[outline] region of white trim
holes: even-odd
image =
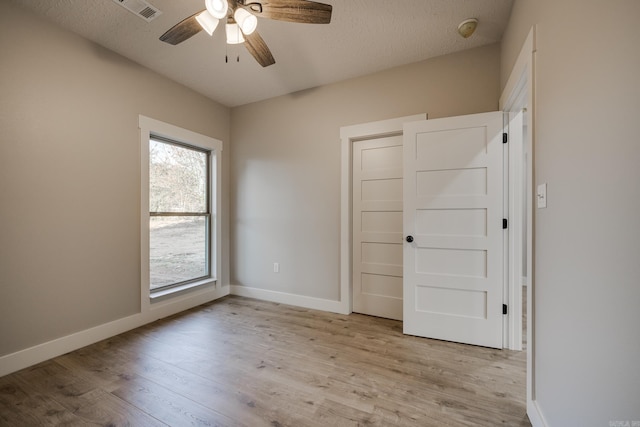
[[[13,353],[0,357],[0,377],[86,346],[163,318],[228,295],[230,290],[229,285],[215,289],[211,288],[172,299],[170,302],[160,303],[144,313],[139,313],[119,319],[53,340]]]
[[[499,100],[500,110],[504,111],[507,110],[516,103],[522,95],[521,90],[525,84],[530,85],[532,82],[522,82],[522,76],[526,73],[531,74],[532,55],[535,51],[535,44],[536,28],[534,25],[528,34],[524,42],[518,57],[513,67],[504,89]]]
[[[223,147],[222,141],[216,139],[205,135],[201,134],[167,123],[141,115],[139,115],[139,126],[140,130],[147,134],[151,133],[191,145],[194,145],[206,149],[218,152],[222,151]],[[147,138],[144,143],[148,142]]]
[[[341,226],[340,249],[340,301],[341,313],[352,313],[352,283],[351,276],[352,258],[351,241],[352,231],[351,226],[352,174],[352,145],[354,141],[358,140],[382,137],[386,135],[398,135],[403,133],[403,123],[428,119],[426,113],[342,127],[340,131],[341,143]]]
[[[510,347],[513,342],[510,338],[511,324],[510,319],[513,318],[514,312],[518,308],[511,305],[510,298],[512,292],[509,272],[512,271],[512,261],[510,249],[510,239],[514,225],[513,217],[510,215],[509,204],[511,197],[510,188],[512,188],[510,177],[510,163],[509,158],[510,148],[513,144],[512,137],[509,131],[509,114],[501,110],[503,117],[503,121],[502,132],[508,134],[508,138],[509,144],[503,144],[502,171],[503,184],[502,209],[502,218],[508,220],[507,231],[502,233],[503,274],[502,277],[502,303],[507,305],[507,315],[502,317],[502,349],[508,348],[518,350]]]
[[[230,285],[230,291],[231,295],[253,298],[273,302],[285,304],[317,310],[326,311],[341,314],[349,314],[350,312],[344,310],[344,305],[342,301],[330,300],[293,294],[244,286]]]
[[[522,351],[522,253],[523,249],[522,236],[525,229],[523,205],[523,173],[524,152],[523,113],[519,107],[518,111],[505,113],[506,121],[506,128],[509,134],[509,142],[506,146],[507,152],[505,173],[507,177],[507,191],[505,195],[505,214],[509,222],[505,255],[507,260],[507,271],[505,283],[505,302],[509,308],[505,326],[505,348],[518,351]],[[524,95],[516,94],[521,103],[526,99],[526,89]]]
[[[522,47],[500,99],[500,108],[504,111],[511,110],[519,106],[525,93],[527,101],[527,125],[529,138],[528,142],[527,169],[527,198],[528,202],[527,229],[527,268],[528,280],[526,289],[527,295],[527,375],[526,383],[527,393],[527,413],[533,426],[547,426],[537,405],[535,390],[535,310],[534,291],[535,284],[534,255],[535,244],[533,210],[534,203],[532,191],[534,180],[533,167],[534,148],[536,139],[535,124],[536,111],[535,86],[536,30],[535,26],[530,30]]]
[[[547,427],[548,425],[538,405],[537,401],[528,401],[527,404],[527,414],[531,423],[532,427]]]
[[[155,303],[160,300],[166,298],[182,293],[189,291],[196,288],[200,288],[204,286],[211,285],[215,286],[215,280],[207,279],[204,280],[193,282],[188,283],[174,287],[157,291],[150,294],[150,299],[152,302],[151,308],[153,309]]]
[[[508,215],[510,226],[508,231],[509,239],[509,267],[507,301],[510,308],[507,321],[507,348],[514,350],[522,350],[522,289],[521,285],[522,257],[522,246],[521,237],[527,226],[524,222],[522,207],[522,197],[529,197],[521,195],[523,170],[527,141],[521,140],[519,146],[509,143],[509,159],[508,163],[509,179],[509,194]],[[511,133],[511,125],[510,120],[514,117],[513,113],[518,113],[531,107],[529,100],[532,96],[529,92],[530,82],[529,63],[526,59],[528,54],[522,54],[529,48],[523,47],[508,81],[500,100],[500,109],[508,113],[508,125]],[[532,204],[528,203],[527,222],[532,218]],[[532,34],[530,34],[525,44],[532,41]],[[527,185],[531,188],[531,181],[527,178]],[[527,174],[531,169],[527,167]],[[528,245],[532,239],[528,238]],[[514,138],[514,142],[520,140]],[[530,50],[528,56],[532,55]],[[530,127],[526,127],[529,132]]]
[[[148,167],[149,161],[148,144],[151,134],[156,135],[211,151],[213,160],[210,166],[210,172],[216,186],[210,189],[210,200],[215,201],[211,207],[211,218],[213,222],[212,241],[214,258],[210,259],[211,271],[211,278],[198,282],[198,286],[218,285],[216,278],[221,276],[221,220],[218,214],[221,210],[221,181],[222,141],[164,122],[141,115],[139,116],[141,173],[140,179],[141,191],[141,200],[140,217],[141,229],[140,233],[141,249],[141,312],[148,310],[151,304],[155,304],[160,299],[150,297],[149,288],[149,234],[148,230],[149,218],[149,192],[149,171]],[[175,292],[181,294],[185,287],[178,287]],[[161,297],[166,298],[168,293],[173,291],[162,293]]]

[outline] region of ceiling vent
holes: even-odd
[[[113,0],[113,1],[126,9],[147,22],[150,22],[157,17],[163,13],[161,11],[144,0]]]

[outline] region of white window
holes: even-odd
[[[214,284],[220,267],[220,221],[216,214],[220,207],[220,167],[222,143],[218,140],[140,115],[139,121],[141,133],[141,264],[142,294],[152,298],[162,296],[195,287]]]
[[[211,249],[210,232],[210,184],[209,175],[210,151],[184,144],[152,134],[149,141],[149,228],[150,288],[151,292],[211,278],[209,255]]]

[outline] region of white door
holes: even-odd
[[[414,335],[498,348],[502,348],[502,317],[504,266],[503,195],[503,114],[499,112],[487,113],[409,123],[404,126],[404,263],[404,333]]]
[[[402,277],[403,264],[402,257],[403,248],[402,223],[403,167],[402,134],[353,142],[352,192],[353,262],[352,276],[353,292],[353,311],[360,313],[393,319],[402,320],[402,294],[403,290]]]

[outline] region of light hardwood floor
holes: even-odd
[[[71,425],[273,426],[527,426],[531,426],[525,414],[525,353],[490,349],[402,335],[402,322],[354,314],[345,316],[238,297],[230,296],[0,378],[0,424],[4,426]]]

